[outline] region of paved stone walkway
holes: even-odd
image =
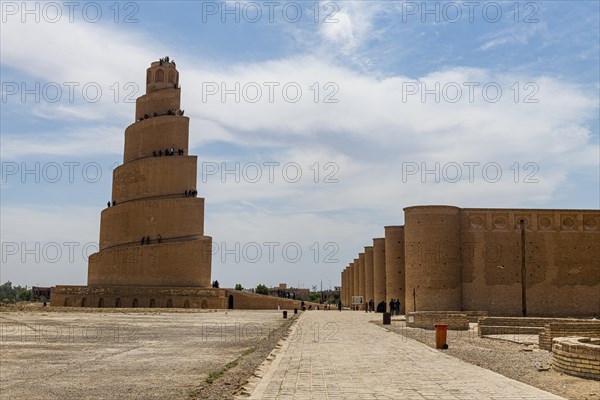
[[[263,377],[250,382],[246,389],[252,393],[249,399],[387,399],[398,400],[437,399],[501,400],[532,399],[553,400],[562,398],[444,354],[416,341],[388,331],[369,322],[382,316],[348,311],[311,311],[303,313],[291,334],[272,361],[257,372]]]

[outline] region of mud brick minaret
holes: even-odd
[[[204,199],[197,196],[197,157],[188,154],[189,120],[180,106],[179,74],[174,63],[167,57],[151,64],[146,73],[146,94],[136,100],[135,122],[125,129],[124,163],[113,171],[112,199],[101,214],[99,251],[89,257],[87,286],[56,285],[51,292],[51,305],[62,307],[134,307],[227,309],[298,309],[301,304],[300,300],[285,299],[211,286],[211,268],[212,238],[204,235]]]
[[[146,74],[146,94],[138,98],[136,104],[136,122],[125,129],[124,161],[122,165],[114,170],[111,206],[103,210],[101,217],[99,252],[90,256],[88,274],[88,286],[115,285],[124,286],[211,287],[211,238],[204,235],[204,199],[196,196],[197,157],[188,154],[189,118],[183,115],[180,105],[181,90],[178,84],[178,73],[173,62],[163,60],[152,63]]]
[[[64,306],[119,307],[174,307],[225,308],[225,291],[211,288],[211,237],[204,235],[204,199],[197,196],[197,157],[189,154],[189,120],[180,106],[179,74],[174,63],[167,57],[151,64],[146,73],[146,94],[136,100],[135,122],[125,129],[124,154],[123,164],[113,171],[112,199],[101,214],[99,252],[90,255],[88,269],[88,286],[58,286],[53,289],[52,304]]]

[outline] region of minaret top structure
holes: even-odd
[[[166,115],[175,115],[182,116],[184,111],[180,109],[180,104],[181,90],[179,86],[179,74],[176,68],[175,62],[168,57],[152,62],[146,73],[146,94],[139,97],[136,101],[136,122]]]
[[[178,89],[179,77],[175,62],[168,57],[162,58],[158,61],[152,62],[150,67],[147,69],[146,92],[148,94],[154,91],[170,88]]]

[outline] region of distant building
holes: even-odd
[[[32,300],[41,300],[42,297],[48,300],[50,299],[51,289],[50,287],[44,287],[32,286]]]
[[[303,300],[309,300],[309,289],[301,288],[294,288],[292,287],[288,288],[286,283],[280,283],[278,287],[270,288],[269,291],[269,295],[277,297],[294,299]]]
[[[338,300],[340,296],[340,288],[338,287],[334,287],[334,290],[323,290],[322,294],[322,298],[323,302],[327,301],[329,303],[337,303]]]

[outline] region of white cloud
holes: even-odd
[[[103,154],[122,155],[124,130],[119,127],[99,125],[101,126],[92,126],[60,132],[40,132],[25,134],[3,133],[1,154],[2,160],[18,160],[34,155],[75,156],[80,156]]]
[[[543,33],[545,37],[547,33],[547,27],[545,23],[541,22],[537,23],[513,24],[509,29],[502,29],[482,37],[485,43],[480,46],[479,50],[486,51],[499,46],[503,46],[508,44],[527,45],[532,38],[540,35]]]
[[[23,201],[20,205],[3,205],[1,209],[2,261],[1,273],[2,281],[11,280],[15,283],[21,283],[46,285],[65,284],[85,284],[87,272],[87,257],[97,249],[99,224],[98,209],[70,204],[62,206],[42,206]]]

